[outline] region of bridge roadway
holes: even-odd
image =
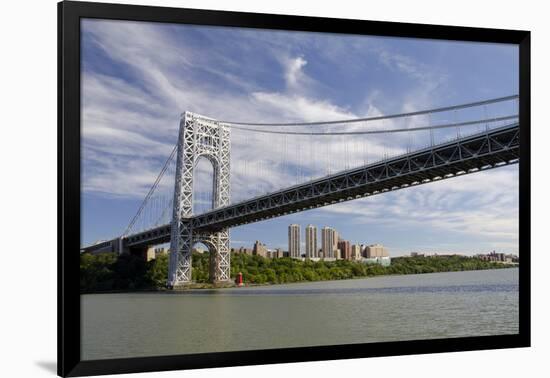
[[[515,163],[519,162],[519,123],[509,125],[443,143],[354,169],[344,171],[250,199],[243,202],[223,207],[189,218],[195,230],[214,230],[246,224],[345,201],[418,185]],[[124,240],[125,247],[142,249],[152,245],[167,243],[170,239],[170,223],[146,231],[126,236]],[[85,251],[118,250],[119,238],[84,248]]]

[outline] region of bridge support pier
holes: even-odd
[[[113,240],[112,242],[113,252],[117,253],[119,255],[123,254],[127,254],[131,253],[129,248],[124,241],[124,237],[120,237],[118,238]]]
[[[227,283],[231,281],[230,272],[230,258],[229,235],[229,229],[225,229],[215,233],[209,234],[209,239],[212,246],[210,254],[210,281],[215,284]],[[200,239],[203,240],[204,236]]]
[[[119,254],[117,255],[128,254],[138,256],[142,258],[147,261],[155,259],[155,245],[144,245],[137,247],[131,247],[126,244],[123,237],[119,237],[121,238],[114,239],[111,243],[112,248],[112,252]]]
[[[230,282],[230,262],[229,233],[228,228],[214,231],[194,231],[191,221],[193,214],[193,192],[194,170],[199,158],[204,157],[212,163],[213,169],[213,185],[212,208],[218,208],[229,204],[230,186],[230,132],[227,126],[214,120],[191,113],[187,111],[182,117],[180,125],[177,149],[176,171],[172,219],[169,270],[167,283],[168,287],[185,286],[192,282],[192,248],[195,243],[200,242],[208,246],[211,255],[210,268],[210,282],[217,284]]]
[[[175,254],[171,249],[170,256],[168,287],[187,286],[192,282],[192,252],[193,246],[197,243],[202,243],[207,246],[210,254],[210,260],[209,279],[212,284],[224,284],[231,281],[230,270],[229,229],[224,229],[218,232],[194,232],[189,222],[181,222],[179,233],[179,241],[180,249]],[[173,232],[172,237],[178,237]]]

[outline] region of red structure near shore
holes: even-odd
[[[240,271],[237,275],[235,282],[237,286],[244,286],[242,273]]]

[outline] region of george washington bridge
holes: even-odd
[[[191,281],[191,250],[196,243],[204,243],[211,251],[211,282],[230,281],[230,228],[237,226],[342,202],[366,197],[513,164],[519,161],[519,135],[518,96],[508,96],[438,108],[385,115],[373,111],[368,117],[306,122],[239,122],[218,120],[189,112],[182,115],[177,142],[126,229],[116,237],[84,247],[83,251],[145,254],[147,249],[163,243],[170,243],[168,286],[185,285]]]

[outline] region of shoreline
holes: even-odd
[[[424,275],[444,273],[463,272],[486,271],[515,268],[519,268],[519,264],[512,265],[506,263],[505,266],[500,268],[480,269],[452,270],[444,270],[436,272],[412,273],[394,273],[355,277],[343,279],[325,280],[302,281],[279,283],[256,283],[246,284],[242,286],[238,286],[233,282],[221,284],[201,283],[193,283],[184,286],[171,289],[166,287],[158,288],[150,288],[127,290],[129,289],[98,291],[80,292],[80,295],[107,294],[121,294],[144,293],[155,293],[174,294],[191,291],[212,290],[219,290],[241,288],[247,288],[271,286],[288,285],[309,283],[324,282],[349,281],[363,279],[379,278],[395,276],[418,275]]]

